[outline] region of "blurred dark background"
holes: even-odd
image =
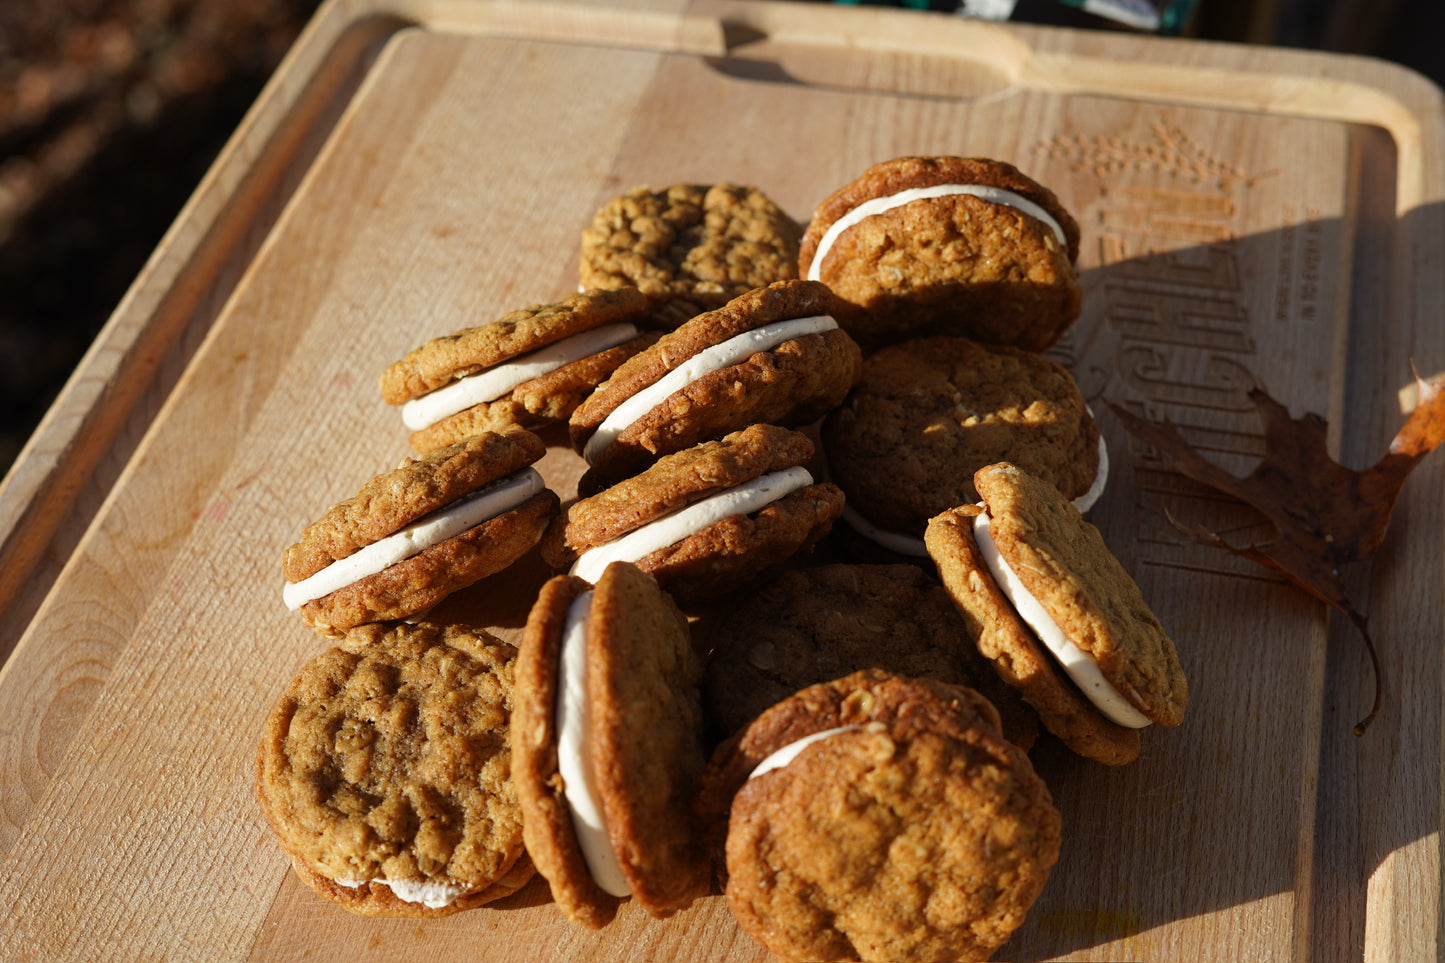
[[[0,0],[0,409],[0,472],[9,465],[233,129],[316,7],[318,0]],[[1373,55],[1405,64],[1442,82],[1445,5],[1438,0],[1172,0],[1180,22],[1163,29],[1183,36]],[[1018,21],[1108,29],[1131,29],[1055,0],[987,0],[982,5]],[[980,0],[898,0],[896,5],[956,11]]]

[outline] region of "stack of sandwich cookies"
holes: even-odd
[[[660,302],[662,315],[678,322],[721,305],[744,292],[796,276],[801,226],[757,188],[723,183],[714,185],[674,185],[660,191],[641,186],[604,204],[581,237],[580,276],[582,288],[636,288]]]
[[[1023,923],[1059,855],[1061,818],[1023,750],[1001,737],[997,712],[987,700],[966,688],[869,670],[804,690],[772,708],[713,755],[699,795],[699,812],[725,819],[725,896],[740,926],[783,960],[985,960]]]
[[[1131,762],[1140,752],[1139,730],[1152,724],[1173,728],[1182,722],[1190,692],[1173,643],[1143,598],[1137,585],[1109,550],[1100,535],[1055,488],[1009,464],[981,468],[974,478],[984,504],[945,511],[930,522],[925,540],[941,576],[975,635],[979,649],[1038,712],[1044,726],[1079,754],[1113,765]]]
[[[355,496],[339,503],[303,531],[301,539],[286,550],[283,560],[285,604],[321,633],[335,635],[363,623],[407,618],[424,612],[450,594],[505,568],[534,547],[561,504],[531,465],[545,453],[545,443],[524,429],[512,428],[502,433],[484,432],[407,462],[366,482]]]
[[[492,322],[427,341],[387,368],[379,378],[382,400],[398,407],[414,448],[423,453],[485,430],[501,430],[513,424],[535,430],[547,424],[565,422],[577,405],[625,359],[655,340],[659,332],[647,330],[655,321],[653,301],[634,288],[585,291],[561,301],[511,312]]]
[[[1050,190],[1001,161],[952,157],[902,157],[873,166],[818,205],[804,235],[800,251],[799,276],[828,284],[844,303],[838,320],[866,348],[929,333],[952,333],[1040,352],[1055,343],[1081,311],[1082,297],[1074,265],[1080,240],[1078,225]]]
[[[804,688],[869,668],[967,686],[986,696],[1000,712],[1005,737],[1027,750],[1037,736],[1038,718],[1013,689],[1003,683],[973,643],[951,597],[930,573],[910,564],[872,565],[831,564],[786,570],[775,579],[703,612],[693,626],[693,636],[707,656],[703,682],[704,710],[715,736],[729,737],[774,704]]]
[[[481,630],[457,626],[399,624],[358,627],[338,646],[309,661],[284,693],[269,718],[257,755],[256,784],[261,808],[301,878],[322,895],[361,915],[441,917],[515,893],[535,874],[523,846],[521,812],[511,782],[510,718],[516,649]]]
[[[837,302],[823,284],[793,280],[750,291],[721,308],[695,317],[623,363],[572,415],[569,424],[573,447],[589,464],[588,476],[609,481],[638,472],[659,457],[759,422],[794,427],[813,422],[840,403],[856,379],[862,358],[856,345],[829,314]]]
[[[724,437],[664,456],[646,470],[575,503],[555,519],[542,539],[541,556],[553,566],[594,582],[612,561],[631,561],[654,576],[678,601],[688,606],[723,595],[813,545],[825,535],[842,512],[844,497],[835,484],[816,483],[805,465],[814,454],[812,442],[801,433],[773,425],[751,425]]]
[[[560,575],[545,584],[527,622],[519,658],[513,734],[516,788],[523,812],[526,846],[561,910],[570,920],[595,929],[609,923],[622,899],[630,898],[655,917],[667,917],[709,891],[709,866],[690,810],[703,762],[697,687],[701,667],[692,648],[686,619],[652,578],[628,563],[613,563],[594,586],[575,577]]]
[[[844,518],[852,527],[896,553],[925,557],[922,535],[929,519],[948,508],[978,501],[972,478],[979,468],[1006,460],[1053,484],[1082,511],[1087,511],[1102,493],[1107,475],[1107,458],[1102,436],[1073,378],[1063,367],[1038,355],[1005,346],[989,346],[956,335],[914,339],[881,349],[864,360],[861,377],[843,405],[828,415],[822,429],[830,476],[848,496]]]

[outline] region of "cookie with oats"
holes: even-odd
[[[400,624],[359,626],[337,646],[309,661],[283,693],[267,721],[256,759],[256,786],[259,805],[301,879],[320,894],[363,916],[442,917],[508,896],[524,885],[535,872],[523,846],[521,812],[512,783],[510,728],[516,649],[482,630],[455,625]]]
[[[563,574],[545,583],[525,625],[517,671],[517,708],[514,718],[515,772],[527,847],[565,917],[591,929],[607,925],[624,899],[632,899],[653,916],[668,917],[708,892],[711,877],[690,807],[704,762],[697,688],[700,665],[692,649],[687,621],[656,581],[628,562],[611,564],[595,585]]]
[[[844,304],[838,321],[868,350],[905,338],[936,333],[960,334],[982,341],[1041,351],[1055,343],[1081,312],[1082,296],[1075,266],[1080,238],[1078,225],[1053,192],[1005,162],[982,158],[906,156],[877,164],[824,199],[814,211],[800,247],[799,276],[828,284]]]
[[[534,430],[563,421],[620,363],[658,338],[656,303],[635,288],[584,291],[554,303],[536,305],[510,312],[492,322],[428,340],[386,368],[378,380],[382,400],[397,407],[416,451],[427,452],[481,432],[516,425]]]
[[[794,427],[812,422],[840,403],[857,377],[862,358],[858,347],[830,315],[837,302],[825,286],[813,282],[785,281],[745,293],[716,310],[695,317],[628,360],[574,412],[568,424],[572,445],[590,465],[588,475],[609,481],[637,473],[658,458],[759,422]]]
[[[832,478],[846,493],[849,506],[870,528],[917,540],[920,554],[927,520],[948,508],[979,501],[972,477],[979,468],[1006,460],[1049,482],[1085,511],[1101,493],[1104,478],[1101,434],[1072,376],[1065,368],[1038,355],[1013,348],[986,345],[956,335],[914,339],[879,350],[863,361],[861,377],[843,405],[825,418],[822,435]]]
[[[541,542],[542,557],[555,567],[593,582],[612,560],[630,561],[656,578],[681,604],[691,607],[731,591],[815,545],[828,532],[844,507],[842,491],[829,482],[816,482],[807,465],[815,451],[807,435],[777,426],[759,424],[663,457],[642,472],[572,504],[551,523]]]
[[[971,687],[986,696],[1000,712],[1006,737],[1027,750],[1037,737],[1037,717],[1012,688],[1004,685],[976,649],[950,596],[930,573],[910,564],[873,565],[831,564],[789,570],[755,589],[704,611],[693,625],[694,636],[707,659],[703,682],[704,710],[717,737],[732,735],[769,707],[801,689],[869,668]]]
[[[1058,858],[1062,818],[1024,751],[1003,737],[994,706],[968,688],[870,670],[803,690],[771,708],[712,755],[699,796],[699,813],[725,823],[726,899],[740,925],[782,960],[985,960],[1023,923]]]
[[[1008,464],[982,468],[974,477],[985,507],[970,506],[945,512],[931,520],[925,538],[943,580],[976,637],[979,650],[994,662],[1000,675],[1037,710],[1043,725],[1077,753],[1110,764],[1125,764],[1139,755],[1140,730],[1152,724],[1171,727],[1182,723],[1190,692],[1173,642],[1143,598],[1137,584],[1110,551],[1098,531],[1050,485]]]
[[[354,496],[338,503],[305,530],[283,554],[283,602],[320,633],[336,636],[359,624],[405,618],[423,612],[450,594],[506,567],[533,548],[561,504],[531,465],[545,453],[545,444],[529,431],[514,427],[502,432],[484,432],[402,464],[367,481]]]
[[[657,191],[643,185],[607,201],[581,236],[580,279],[584,289],[634,287],[664,302],[662,313],[678,324],[703,311],[714,309],[746,291],[797,276],[797,257],[802,227],[763,192],[754,187],[722,183],[710,185],[678,184]]]

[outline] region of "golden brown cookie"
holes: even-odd
[[[789,570],[752,591],[738,594],[703,612],[693,627],[694,637],[707,656],[703,682],[704,710],[717,737],[730,736],[766,709],[801,689],[869,668],[967,686],[986,696],[1001,713],[1005,736],[1026,750],[1037,736],[1037,716],[1014,691],[999,680],[990,663],[979,654],[950,596],[932,575],[913,565],[832,564]]]
[[[1100,535],[1055,488],[1006,463],[981,469],[974,478],[988,510],[971,507],[944,512],[931,521],[925,538],[943,579],[976,637],[980,652],[994,661],[1003,680],[1019,688],[1047,728],[1078,753],[1112,765],[1130,762],[1139,752],[1139,730],[1151,724],[1175,727],[1183,721],[1189,689],[1172,642],[1140,594],[1138,586],[1108,549]],[[1004,564],[1002,570],[990,560],[991,554]]]
[[[652,578],[628,563],[613,563],[594,586],[572,576],[558,576],[545,584],[528,618],[518,663],[517,708],[514,718],[515,776],[528,850],[566,917],[592,929],[608,924],[621,900],[630,896],[655,917],[668,917],[708,891],[710,869],[689,807],[703,763],[697,685],[700,672],[685,618]]]
[[[1039,352],[1055,343],[1081,311],[1082,297],[1074,265],[1079,245],[1078,224],[1050,191],[1005,162],[978,158],[909,156],[877,164],[818,204],[805,233],[800,250],[799,276],[828,284],[844,303],[838,321],[867,349],[923,334],[950,333]]]
[[[1023,751],[1003,738],[994,706],[970,689],[871,670],[803,690],[769,710],[713,755],[698,799],[703,815],[726,815],[726,897],[740,925],[782,960],[985,960],[1018,928],[1045,884],[1059,853],[1061,818]],[[784,760],[772,755],[789,748],[795,754]]]
[[[794,555],[807,551],[828,532],[843,507],[843,494],[831,483],[816,483],[805,464],[813,454],[813,443],[803,434],[773,425],[753,425],[719,439],[667,455],[645,471],[573,504],[551,524],[541,541],[542,557],[554,567],[593,582],[611,560],[627,560],[653,575],[679,602],[691,606],[733,590]]]
[[[283,553],[284,602],[320,633],[335,636],[363,623],[405,618],[424,611],[448,595],[502,569],[533,548],[559,507],[559,500],[530,466],[546,451],[542,440],[515,426],[500,433],[484,432],[403,464],[368,481],[355,496],[336,504]]]
[[[573,446],[591,466],[589,473],[612,480],[636,473],[659,457],[719,437],[750,424],[765,423],[794,427],[812,422],[840,403],[857,377],[862,355],[850,337],[837,327],[830,314],[837,301],[822,284],[791,280],[748,292],[719,309],[697,316],[628,360],[574,412],[568,424]]]
[[[429,917],[455,913],[513,893],[534,874],[523,848],[521,812],[511,781],[510,721],[516,649],[476,628],[399,623],[358,627],[337,646],[308,662],[281,697],[268,720],[257,755],[256,782],[260,806],[300,877],[319,893],[362,915]]]
[[[383,400],[399,409],[414,449],[425,453],[485,430],[501,430],[514,424],[534,430],[567,419],[578,404],[624,360],[658,338],[653,301],[634,288],[584,291],[556,303],[536,305],[508,313],[492,322],[427,341],[385,369],[378,382]]]
[[[1038,355],[1007,347],[987,346],[960,336],[918,338],[882,349],[864,360],[861,377],[843,405],[826,417],[822,433],[831,477],[847,494],[850,522],[861,518],[867,535],[880,531],[917,542],[917,549],[907,554],[923,555],[922,535],[928,519],[949,508],[979,501],[972,474],[986,465],[1009,461],[1048,481],[1086,510],[1102,489],[1100,433],[1072,376],[1063,367]]]
[[[721,305],[749,290],[796,277],[801,226],[757,188],[724,183],[713,185],[675,185],[659,191],[641,186],[604,204],[582,236],[579,280],[584,288],[636,287],[653,298],[664,299],[663,313],[678,322]]]

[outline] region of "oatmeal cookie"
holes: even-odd
[[[427,917],[448,915],[513,893],[531,878],[534,869],[523,848],[521,811],[512,784],[510,730],[516,649],[481,630],[457,625],[400,624],[357,627],[337,646],[308,662],[287,689],[268,719],[255,764],[259,804],[301,879],[324,896],[361,915]]]
[[[594,586],[565,574],[546,582],[528,618],[519,657],[517,708],[514,719],[515,771],[527,847],[563,913],[574,922],[595,929],[610,922],[621,900],[630,897],[655,917],[667,917],[706,893],[711,881],[690,806],[704,761],[697,687],[701,667],[693,651],[686,619],[652,578],[628,563],[613,563]]]
[[[1062,819],[1024,751],[1001,736],[998,714],[987,700],[965,687],[870,670],[803,690],[771,708],[712,755],[698,799],[702,816],[725,820],[726,899],[740,925],[783,960],[985,960],[1021,925],[1058,858]]]
[[[655,304],[635,288],[584,291],[555,303],[536,305],[507,313],[493,322],[431,339],[386,368],[378,380],[382,400],[398,408],[415,450],[425,453],[481,432],[517,425],[534,430],[566,420],[581,401],[623,361],[657,339]]]
[[[869,528],[916,540],[922,556],[922,535],[928,519],[949,508],[979,501],[972,477],[979,468],[1006,460],[1051,483],[1085,511],[1102,490],[1101,434],[1072,376],[1063,367],[1037,355],[1009,347],[991,346],[953,335],[915,339],[882,349],[864,360],[861,377],[843,405],[826,417],[822,434],[831,477],[846,493],[849,507]]]
[[[990,663],[979,654],[951,597],[931,574],[914,565],[831,564],[790,570],[752,591],[704,611],[692,628],[700,649],[707,654],[703,685],[704,709],[715,735],[726,738],[769,707],[803,688],[870,668],[968,686],[989,698],[1002,715],[1005,736],[1026,750],[1037,736],[1037,717],[1014,690],[1000,682]]]
[[[843,508],[843,495],[835,485],[815,482],[805,463],[813,456],[813,443],[804,434],[774,425],[753,425],[718,439],[667,455],[645,471],[574,503],[554,520],[542,538],[541,553],[546,562],[591,581],[613,560],[629,560],[654,576],[678,601],[690,606],[729,592],[798,553],[808,550],[827,533]]]
[[[971,507],[942,513],[930,522],[925,538],[943,580],[975,635],[980,650],[1038,712],[1045,727],[1078,753],[1112,765],[1129,762],[1139,753],[1139,730],[1153,724],[1169,727],[1182,723],[1190,692],[1173,643],[1143,598],[1137,585],[1109,550],[1100,535],[1055,488],[1007,464],[983,468],[974,476],[987,510]]]
[[[424,611],[454,592],[506,567],[534,547],[561,504],[531,465],[545,452],[543,441],[521,428],[512,428],[500,433],[484,432],[405,463],[366,482],[356,495],[337,504],[303,531],[300,540],[285,550],[282,561],[285,603],[321,634],[336,636],[359,624],[405,618]]]
[[[856,344],[830,317],[836,301],[825,286],[813,282],[789,281],[750,291],[716,310],[697,316],[619,366],[611,378],[578,407],[568,422],[572,445],[590,465],[589,473],[611,480],[636,473],[658,458],[758,422],[794,427],[814,421],[840,403],[857,377],[862,358]]]
[[[866,349],[924,334],[951,333],[1039,352],[1055,343],[1080,312],[1083,301],[1075,267],[1079,242],[1079,226],[1053,193],[1003,161],[975,158],[943,157],[902,157],[875,165],[817,205],[800,248],[800,277],[825,282],[844,302],[837,319]]]
[[[801,226],[757,188],[724,183],[713,185],[678,184],[659,191],[643,186],[612,199],[599,210],[581,238],[580,279],[584,289],[634,287],[665,302],[664,314],[678,322],[720,306],[743,292],[796,276]]]

